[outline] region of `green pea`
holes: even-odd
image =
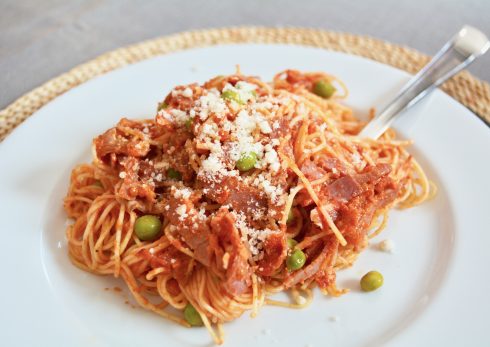
[[[303,267],[306,261],[306,257],[303,251],[297,249],[292,252],[292,254],[287,257],[286,262],[286,263],[288,270],[292,271],[297,270]]]
[[[223,91],[221,95],[223,99],[238,102],[236,103],[241,104],[245,103],[241,100],[240,96],[236,91],[232,90],[225,90],[227,91]]]
[[[289,225],[290,224],[294,221],[294,213],[292,207],[289,211],[286,223]]]
[[[172,168],[169,168],[166,173],[168,178],[175,180],[181,180],[182,178],[182,176],[180,172]]]
[[[188,128],[186,129],[190,131],[192,128],[193,123],[193,119],[192,118],[188,118],[185,122],[185,127]]]
[[[202,326],[203,324],[202,318],[198,312],[191,304],[187,304],[184,310],[184,317],[187,322],[192,326]]]
[[[103,188],[103,185],[101,181],[100,180],[96,180],[93,184],[93,186],[94,186],[98,187]]]
[[[313,93],[321,97],[326,99],[331,97],[336,91],[336,89],[332,84],[325,80],[321,80],[321,81],[316,82],[313,89]]]
[[[135,225],[134,226],[134,230],[138,238],[143,241],[151,241],[156,239],[160,235],[162,224],[159,218],[155,216],[151,215],[145,215],[136,219]]]
[[[243,153],[240,158],[236,163],[236,167],[241,171],[247,171],[253,168],[254,168],[255,165],[257,161],[257,154],[254,152],[249,152],[247,153]]]
[[[360,284],[362,289],[362,290],[367,292],[376,290],[382,286],[384,281],[382,274],[377,271],[371,271],[367,273],[361,278]]]
[[[163,109],[169,108],[167,107],[169,106],[165,101],[160,103],[159,102],[157,109],[157,111],[161,111]]]
[[[294,249],[294,248],[298,243],[297,241],[292,238],[288,238],[287,241],[287,245],[289,249]]]

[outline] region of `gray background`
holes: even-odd
[[[35,87],[75,66],[110,50],[147,39],[191,29],[241,25],[288,26],[304,26],[369,35],[399,44],[406,45],[432,55],[464,24],[474,25],[490,36],[490,0],[385,0],[359,1],[337,0],[332,1],[312,0],[165,0],[161,1],[101,0],[44,0],[26,0],[22,1],[0,0],[0,109]],[[490,53],[469,68],[477,77],[490,81]]]

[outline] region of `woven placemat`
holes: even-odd
[[[58,96],[76,86],[94,77],[115,69],[159,55],[190,48],[233,43],[285,43],[319,47],[361,56],[402,69],[410,73],[415,73],[429,61],[430,57],[412,49],[392,44],[374,38],[345,33],[329,32],[315,29],[295,28],[235,27],[237,28],[227,28],[193,31],[162,37],[126,47],[104,54],[61,75],[49,81],[21,97],[0,112],[0,141],[4,139],[12,130],[41,107]],[[488,83],[479,80],[466,71],[463,71],[441,86],[444,91],[470,109],[488,123],[490,123],[490,87]]]

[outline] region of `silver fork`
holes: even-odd
[[[474,27],[468,26],[464,26],[451,40],[447,42],[428,64],[422,69],[412,78],[408,82],[401,90],[394,99],[383,108],[381,112],[366,125],[359,134],[360,137],[364,137],[376,139],[383,134],[395,119],[398,116],[404,111],[414,105],[451,77],[462,70],[487,51],[490,46],[490,43],[486,35]]]

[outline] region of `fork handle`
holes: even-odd
[[[488,39],[482,32],[477,29],[470,26],[464,26],[450,41],[446,43],[427,65],[412,78],[408,82],[391,102],[385,106],[379,114],[365,126],[365,127],[359,134],[360,137],[366,137],[376,139],[383,134],[397,116],[404,111],[414,105],[447,80],[470,64],[478,57],[484,54],[490,46]]]

